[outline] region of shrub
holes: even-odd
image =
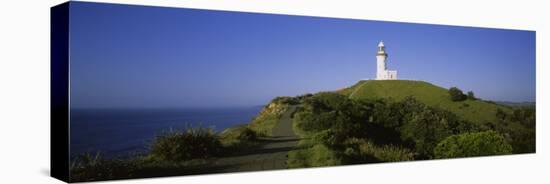
[[[312,132],[316,132],[325,130],[330,128],[331,127],[333,122],[336,121],[336,113],[334,112],[321,112],[317,113],[310,111],[300,111],[296,113],[295,112],[294,121],[296,123],[296,127],[301,131],[298,132],[304,132],[304,134],[311,134]]]
[[[412,140],[415,145],[415,151],[427,158],[432,158],[433,154],[433,149],[439,141],[452,134],[453,130],[452,124],[457,121],[455,117],[442,111],[441,112],[436,109],[431,108],[426,106],[422,106],[420,111],[406,114],[403,126],[400,128],[401,132],[401,137],[405,140]]]
[[[240,126],[238,126],[226,129],[220,133],[220,138],[223,140],[230,140],[249,141],[253,141],[257,139],[257,133],[252,130],[248,127],[244,125]]]
[[[322,144],[332,149],[342,149],[343,143],[347,137],[347,135],[342,134],[330,129],[319,132],[313,135],[310,141],[311,142],[317,144]]]
[[[70,178],[71,182],[93,181],[102,180],[117,179],[128,178],[132,177],[132,174],[138,167],[134,162],[125,160],[105,159],[99,153],[93,154],[89,153],[85,153],[77,156],[71,161],[70,170]]]
[[[501,135],[494,131],[484,131],[486,132],[471,133],[467,133],[458,135],[454,135],[447,138],[440,142],[434,150],[435,158],[446,158],[465,157],[480,156],[497,155],[508,154],[512,153],[512,146],[506,142],[505,138]]]
[[[288,157],[287,164],[289,168],[296,168],[313,167],[328,166],[341,165],[342,163],[340,156],[336,152],[321,144],[316,144],[311,147],[306,148],[297,150],[290,151]]]
[[[459,89],[455,87],[451,87],[449,90],[449,94],[451,98],[452,101],[463,101],[467,99],[467,96],[463,94],[462,90]]]
[[[355,150],[348,150],[348,145],[342,144],[346,139],[354,137],[367,139],[377,145],[396,145],[401,147],[410,148],[417,152],[418,158],[433,158],[433,150],[439,141],[451,135],[466,132],[479,131],[480,127],[470,122],[462,120],[451,112],[425,105],[412,97],[408,97],[398,102],[389,102],[382,100],[371,100],[355,101],[341,95],[329,93],[319,93],[307,99],[302,108],[296,113],[293,121],[296,131],[303,136],[311,136],[315,143],[323,144],[329,148],[339,152],[351,152]]]
[[[184,161],[192,159],[202,159],[214,156],[220,152],[222,146],[212,129],[198,128],[189,128],[189,129],[178,131],[170,131],[157,136],[150,148],[150,156],[159,160],[172,161]]]
[[[467,98],[470,100],[476,100],[477,98],[475,96],[473,91],[469,91],[467,94]]]
[[[294,122],[299,130],[297,132],[313,133],[325,130],[330,129],[340,134],[355,134],[362,132],[364,123],[368,120],[367,111],[361,103],[350,99],[346,96],[337,93],[323,92],[315,95],[306,99],[302,107],[294,114]]]
[[[289,105],[295,105],[299,103],[299,98],[295,97],[279,96],[280,97],[275,97],[272,101],[272,103],[284,104]]]
[[[348,148],[345,152],[346,155],[351,157],[350,161],[355,163],[376,162],[386,162],[405,161],[409,161],[414,160],[414,153],[409,149],[393,145],[386,145],[378,146],[372,142],[365,139],[351,138],[345,141]]]
[[[258,137],[257,133],[249,128],[248,126],[242,125],[244,126],[239,126],[226,129],[219,134],[220,140],[223,145],[227,148],[225,151],[242,151],[241,149],[255,145]]]
[[[499,108],[498,108],[495,115],[497,118],[497,119],[502,121],[506,120],[507,116],[507,113],[501,109]]]
[[[299,104],[300,103],[304,103],[306,99],[307,99],[313,96],[313,94],[309,93],[305,93],[307,94],[300,95],[295,98],[298,99]]]
[[[497,109],[496,116],[498,120],[496,123],[489,123],[489,127],[493,130],[500,132],[505,138],[507,142],[511,144],[514,149],[513,150],[514,153],[532,153],[536,151],[536,114],[534,108],[515,108],[513,112],[509,114],[504,111],[500,109]]]

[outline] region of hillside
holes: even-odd
[[[489,122],[496,122],[496,113],[499,108],[506,112],[511,112],[510,108],[505,106],[486,102],[479,100],[468,100],[460,102],[455,102],[451,101],[447,89],[433,85],[427,82],[420,81],[398,80],[387,80],[383,81],[370,80],[366,81],[361,81],[350,87],[338,91],[338,93],[348,96],[353,99],[370,99],[383,98],[396,101],[402,100],[409,96],[413,96],[418,100],[430,106],[444,109],[450,111],[467,120],[478,123]]]

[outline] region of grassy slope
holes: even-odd
[[[422,81],[396,80],[380,81],[371,80],[367,81],[361,81],[350,87],[338,91],[339,93],[350,96],[353,99],[367,99],[384,98],[397,101],[405,98],[408,96],[413,96],[418,100],[428,105],[448,110],[467,120],[480,123],[485,122],[496,122],[496,117],[495,115],[498,108],[500,108],[505,111],[511,111],[508,107],[500,105],[489,103],[479,100],[468,100],[461,102],[455,102],[451,101],[447,89]]]
[[[272,130],[277,124],[284,112],[288,109],[288,105],[283,104],[276,102],[271,102],[271,103],[264,107],[261,111],[253,120],[249,125],[249,127],[257,133],[262,136],[271,136],[272,134]]]

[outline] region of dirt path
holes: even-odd
[[[354,96],[356,92],[357,93],[358,90],[362,88],[361,87],[367,83],[369,81],[366,81],[363,83],[354,90],[349,96],[349,98],[352,98],[353,94]]]
[[[251,150],[248,154],[237,156],[221,158],[215,161],[215,165],[224,168],[221,172],[251,171],[258,170],[264,170],[283,169],[287,168],[286,164],[288,151],[290,151],[294,149],[298,142],[298,136],[293,132],[291,114],[296,110],[296,106],[291,106],[282,116],[277,125],[273,128],[271,137],[263,138],[261,146],[256,150]]]

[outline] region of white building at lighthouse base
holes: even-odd
[[[397,71],[395,70],[386,70],[382,71],[378,71],[380,72],[377,74],[376,80],[397,80]]]

